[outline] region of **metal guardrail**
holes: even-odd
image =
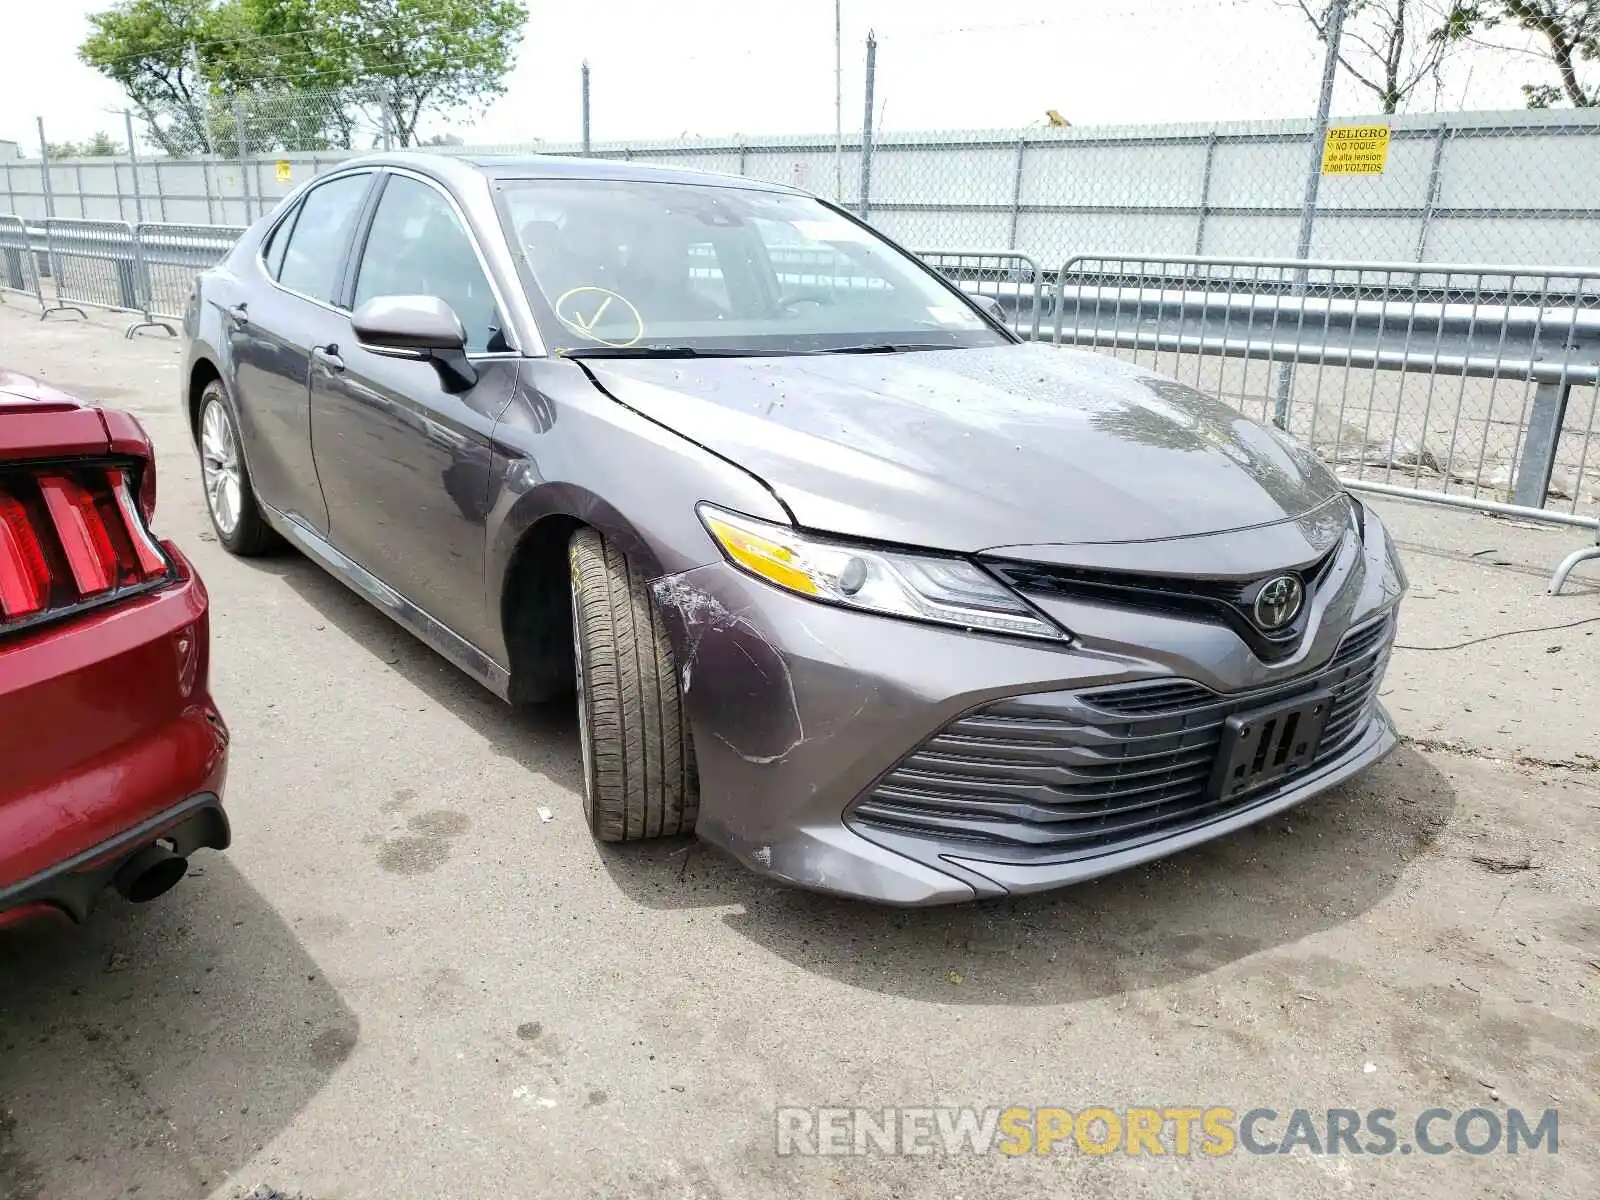
[[[181,320],[195,276],[220,261],[245,231],[243,226],[200,225],[159,222],[142,222],[135,227],[136,239],[142,253],[146,312],[149,316]]]
[[[1134,358],[1275,424],[1315,449],[1350,488],[1594,530],[1597,545],[1576,551],[1556,569],[1549,590],[1557,593],[1576,564],[1600,555],[1600,270],[1590,268],[1092,254],[1067,259],[1051,284],[1034,258],[1013,251],[929,250],[918,254],[971,294],[993,296],[1019,335]],[[35,295],[45,316],[88,306],[141,314],[127,334],[181,320],[194,275],[220,261],[243,231],[242,227],[148,222],[49,220],[30,228],[14,216],[0,215],[0,290]],[[797,259],[784,268],[802,273],[822,266]]]
[[[913,252],[930,266],[944,274],[968,294],[992,296],[1000,304],[1013,330],[1021,336],[1036,340],[1040,335],[1045,276],[1038,262],[1027,254],[1009,251],[957,250],[919,250]]]
[[[11,215],[0,215],[0,298],[7,292],[30,295],[44,308],[44,301],[39,279],[38,262],[31,243],[28,229],[22,219]]]
[[[13,215],[0,214],[0,290],[27,291],[40,303],[42,319],[64,311],[86,316],[85,308],[136,313],[141,317],[125,330],[129,338],[142,329],[160,329],[175,337],[173,322],[181,319],[194,276],[220,261],[244,231],[244,227],[66,219],[50,219],[28,224]]]
[[[1574,565],[1600,553],[1600,272],[1592,268],[1084,254],[1065,261],[1053,287],[1051,341],[1126,356],[1185,380],[1294,435],[1332,464],[1351,488],[1596,530],[1597,546],[1574,553],[1555,571],[1549,590],[1558,592]]]
[[[44,310],[44,316],[70,310],[86,317],[83,306],[119,311],[141,311],[136,239],[131,224],[121,221],[46,219],[42,224],[53,294]]]

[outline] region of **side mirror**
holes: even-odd
[[[968,298],[986,315],[996,322],[1003,325],[1007,324],[1007,317],[1001,305],[994,296],[986,294],[969,294]]]
[[[432,362],[438,371],[443,385],[448,391],[463,391],[474,385],[478,375],[465,354],[466,333],[459,319],[449,304],[437,297],[421,295],[376,296],[361,305],[351,317],[352,327],[359,344],[371,353],[385,357]]]

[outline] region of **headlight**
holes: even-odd
[[[1059,640],[1067,635],[1038,615],[1018,597],[978,567],[962,558],[916,555],[879,550],[816,538],[786,527],[701,505],[698,511],[706,527],[731,562],[751,574],[788,591],[822,601],[871,612],[991,632]]]

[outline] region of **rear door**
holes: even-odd
[[[222,313],[235,367],[235,398],[253,484],[259,498],[320,534],[327,535],[328,514],[317,478],[311,448],[309,385],[311,347],[328,340],[340,317],[332,302],[339,289],[349,246],[375,175],[370,171],[337,175],[307,191],[264,240],[260,265],[265,280],[245,293],[244,301]]]
[[[459,209],[440,185],[419,175],[388,173],[353,271],[351,309],[378,295],[432,295],[448,302],[468,332],[466,350],[479,376],[475,386],[457,395],[446,391],[432,364],[373,355],[358,344],[347,316],[313,359],[311,379],[311,421],[317,468],[328,508],[332,545],[454,632],[477,646],[492,645],[491,615],[485,602],[485,521],[489,491],[490,435],[514,388],[519,358],[506,339],[502,306]]]

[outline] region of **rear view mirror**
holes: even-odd
[[[1006,315],[1003,308],[994,296],[985,294],[969,294],[969,299],[987,316],[996,322],[1004,325],[1006,321]]]
[[[464,391],[476,382],[476,373],[465,354],[466,334],[461,322],[449,304],[437,297],[422,295],[376,296],[361,305],[352,316],[352,327],[358,342],[369,352],[385,357],[433,362],[447,391]]]

